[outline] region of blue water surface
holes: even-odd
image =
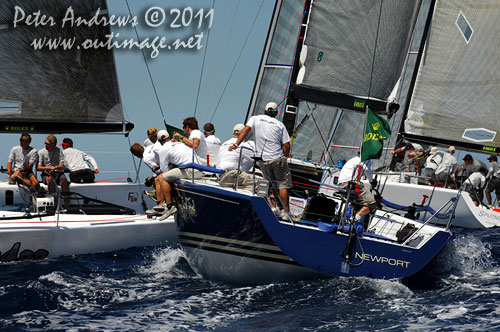
[[[46,260],[5,263],[0,264],[0,331],[337,331],[500,331],[500,268],[500,229],[455,231],[456,237],[426,270],[408,281],[388,281],[363,278],[333,278],[321,280],[293,282],[247,287],[212,282],[197,276],[189,266],[179,246],[168,246],[152,248],[134,248],[106,254],[87,255]]]

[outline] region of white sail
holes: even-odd
[[[495,0],[462,1],[438,0],[435,5],[434,15],[424,57],[419,70],[410,106],[405,121],[405,134],[425,141],[456,145],[474,149],[473,143],[476,149],[493,152],[500,146],[500,137],[497,133],[500,127],[500,119],[497,115],[500,104],[497,96],[500,88],[500,1]]]

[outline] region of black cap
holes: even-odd
[[[487,160],[492,161],[490,160],[497,161],[497,156],[495,155],[490,155]]]
[[[473,160],[473,159],[472,155],[468,154],[466,154],[463,159],[465,161]]]

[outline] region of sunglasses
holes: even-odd
[[[29,140],[24,139],[20,139],[20,142],[29,143]]]

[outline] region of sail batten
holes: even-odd
[[[103,47],[86,49],[80,46],[83,41],[90,40],[105,41],[110,32],[109,26],[96,24],[91,26],[84,24],[80,26],[67,24],[63,29],[61,19],[71,6],[75,16],[88,19],[99,11],[100,16],[107,12],[105,0],[78,1],[74,0],[35,0],[21,3],[13,0],[3,0],[0,9],[0,22],[8,27],[0,31],[0,109],[0,132],[17,132],[19,128],[28,128],[30,132],[94,132],[131,130],[134,125],[125,121],[121,102],[115,65],[112,50]],[[8,22],[13,22],[16,6],[20,6],[27,16],[38,11],[42,14],[53,18],[56,24],[34,25],[21,22],[14,27]],[[34,41],[44,42],[51,39],[59,42],[58,46],[50,49],[46,46],[41,49],[34,49]],[[7,110],[4,106],[7,101],[18,106]],[[53,123],[53,131],[49,126]]]
[[[368,103],[373,111],[380,113],[386,113],[388,104],[385,100],[369,99],[365,96],[355,96],[343,93],[330,91],[323,89],[315,88],[304,85],[298,85],[296,86],[292,86],[292,93],[298,99],[335,107],[356,111],[365,112],[366,106]]]

